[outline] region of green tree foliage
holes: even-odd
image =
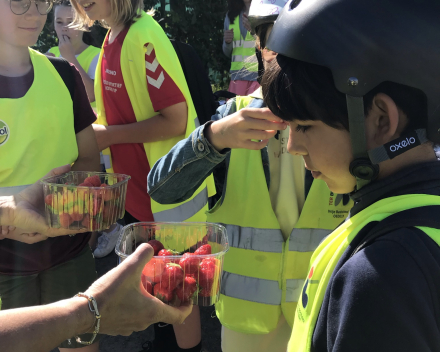
[[[53,29],[53,11],[51,11],[48,15],[47,21],[45,26],[42,32],[39,37],[39,38],[34,48],[35,49],[43,53],[46,53],[51,47],[56,46],[57,46],[58,40],[54,30]]]
[[[229,73],[230,60],[222,53],[223,30],[224,20],[227,9],[227,4],[225,0],[145,0],[145,9],[155,8],[156,10],[154,17],[160,24],[169,37],[189,44],[194,47],[196,51],[205,65],[205,68],[215,89],[223,89],[227,88],[229,81]]]
[[[225,0],[144,0],[146,9],[157,9],[154,17],[159,23],[167,34],[170,39],[175,39],[192,45],[205,65],[204,69],[208,73],[215,90],[227,88],[229,81],[229,70],[230,60],[222,53],[223,26],[227,5]],[[53,29],[53,10],[48,16],[47,22],[34,48],[43,53],[47,52],[49,48],[57,45],[58,40]],[[91,30],[96,41],[95,45],[100,46],[104,37],[106,30],[95,25]]]

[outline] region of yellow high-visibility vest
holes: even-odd
[[[163,68],[173,80],[185,97],[188,108],[188,117],[185,135],[180,136],[161,141],[143,144],[150,165],[154,165],[161,157],[167,154],[176,143],[190,135],[199,124],[197,116],[185,78],[177,55],[170,41],[158,23],[149,15],[144,12],[131,26],[123,43],[121,53],[121,68],[125,86],[138,122],[160,114],[154,110],[148,91],[145,74],[145,54],[148,49],[143,46],[147,43],[151,44],[154,48],[157,59]],[[177,222],[188,221],[206,221],[206,212],[208,208],[208,197],[216,193],[212,176],[209,176],[189,200],[175,204],[159,204],[151,198],[151,208],[155,221],[173,221]],[[95,95],[98,113],[98,124],[108,125],[106,117],[102,93],[102,81],[101,68],[103,51],[102,49],[97,68],[95,83]],[[102,152],[110,165],[107,172],[113,172],[111,165],[111,153],[109,147]]]
[[[349,219],[335,230],[322,242],[313,254],[308,271],[310,282],[307,282],[302,289],[303,293],[308,298],[302,303],[298,304],[296,311],[294,325],[291,338],[289,343],[288,352],[309,352],[311,349],[312,337],[325,294],[329,281],[339,260],[351,242],[360,231],[371,222],[380,221],[395,213],[409,209],[432,205],[440,205],[440,196],[417,194],[410,194],[382,199],[366,208]],[[440,245],[440,230],[424,227],[419,228]]]
[[[314,180],[298,221],[291,233],[288,240],[284,240],[277,218],[273,210],[267,185],[260,150],[233,149],[231,153],[227,176],[225,197],[208,214],[207,222],[222,223],[227,229],[230,249],[225,256],[220,299],[216,306],[217,315],[221,323],[229,329],[244,333],[257,334],[265,334],[275,329],[282,313],[292,327],[296,307],[301,289],[305,280],[311,255],[321,241],[344,220],[352,206],[351,201],[344,205],[341,196],[333,195],[323,180]],[[248,105],[253,98],[247,97],[237,97],[236,104],[238,110]]]
[[[29,48],[31,59],[34,71],[34,80],[31,87],[23,97],[15,99],[0,99],[0,161],[0,196],[12,195],[19,192],[42,177],[55,167],[73,163],[78,158],[78,150],[74,126],[73,103],[68,89],[52,63],[43,55]]]
[[[91,64],[93,60],[96,56],[100,54],[101,49],[98,48],[90,45],[83,52],[77,56],[77,59],[79,63],[86,73],[88,73]],[[59,48],[60,47],[53,47],[48,51],[51,53],[55,55],[55,57],[60,57],[61,55]],[[96,102],[92,102],[91,105],[94,108],[96,108]]]
[[[229,30],[234,29],[233,46],[230,71],[232,73],[245,69],[250,72],[258,72],[258,63],[254,60],[255,56],[255,39],[248,31],[245,38],[242,37],[239,22],[239,17],[237,17],[232,25],[230,23]]]

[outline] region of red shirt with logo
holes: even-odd
[[[150,198],[147,191],[147,176],[150,170],[150,166],[142,143],[128,143],[126,144],[117,144],[110,147],[112,155],[113,168],[114,172],[127,174],[132,177],[128,184],[126,202],[126,211],[140,221],[154,221]],[[123,80],[120,61],[122,45],[129,29],[127,26],[109,45],[107,37],[103,47],[104,52],[101,66],[103,100],[108,125],[118,125],[136,123],[137,121]],[[183,94],[168,74],[161,66],[156,57],[153,45],[149,43],[145,43],[146,52],[145,56],[146,66],[146,82],[151,102],[155,111],[159,111],[165,108],[185,101]]]

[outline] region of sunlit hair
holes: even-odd
[[[108,0],[111,6],[112,22],[119,24],[129,25],[134,22],[134,20],[140,16],[144,6],[143,0]],[[78,4],[77,0],[71,0],[72,5],[75,10],[74,20],[71,27],[82,30],[86,30],[93,25],[94,21],[90,20],[86,12],[82,6]],[[99,22],[104,28],[109,28],[109,26],[104,20],[100,20]]]

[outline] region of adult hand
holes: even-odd
[[[179,324],[183,322],[190,313],[192,309],[192,305],[188,305],[177,308],[169,306],[147,293],[141,282],[141,274],[144,267],[154,254],[154,250],[150,245],[142,244],[120,265],[109,272],[94,283],[85,293],[91,295],[96,299],[101,317],[101,323],[100,332],[110,335],[122,335],[127,336],[136,331],[141,331],[145,329],[150,325],[157,322],[163,322],[171,324]]]
[[[67,60],[67,61],[72,62],[75,58],[75,51],[69,37],[66,35],[62,35],[59,39],[59,48],[61,56]]]
[[[225,43],[230,44],[233,40],[234,35],[233,30],[234,29],[229,29],[231,30],[225,30],[224,33],[224,39]]]
[[[284,130],[288,125],[281,119],[273,114],[268,108],[245,108],[235,113],[220,120],[214,122],[207,127],[206,131],[206,135],[211,144],[219,151],[227,148],[236,149],[241,148],[253,150],[258,150],[267,145],[269,139],[275,135],[278,130]]]
[[[79,231],[75,230],[61,229],[50,228],[45,220],[44,209],[44,196],[43,187],[40,181],[37,182],[14,196],[6,197],[1,197],[0,201],[2,230],[8,225],[8,232],[12,232],[10,236],[19,236],[33,234],[38,234],[49,237],[54,237],[82,232],[86,232],[86,230]],[[60,175],[70,171],[70,165],[65,165],[52,170],[44,177]],[[9,234],[3,234],[7,239]],[[37,237],[37,239],[43,240],[43,237]],[[25,237],[16,237],[13,239],[21,238]],[[20,229],[13,229],[15,226]]]
[[[92,126],[95,133],[96,140],[97,140],[99,152],[111,146],[109,128],[108,126],[101,125],[97,124],[93,124]]]
[[[243,13],[242,19],[244,27],[245,27],[248,32],[252,32],[252,28],[249,21],[248,17],[249,16]]]

